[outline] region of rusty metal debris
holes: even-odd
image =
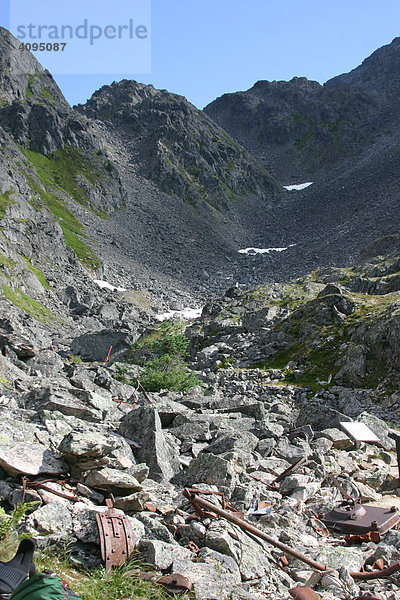
[[[24,502],[26,494],[26,490],[29,488],[43,490],[55,495],[74,502],[78,502],[80,499],[78,496],[61,492],[50,487],[45,485],[47,483],[56,483],[60,485],[65,485],[66,481],[62,480],[49,479],[40,481],[30,481],[26,476],[22,476],[21,480],[23,488],[22,497],[22,502]]]
[[[114,507],[114,499],[111,495],[111,498],[106,500],[108,510],[102,513],[97,513],[96,518],[100,540],[102,558],[105,563],[107,573],[111,572],[113,566],[122,566],[134,551],[135,541],[133,531],[130,522],[126,516],[122,511],[117,511]]]
[[[164,576],[154,580],[159,584],[166,588],[169,593],[174,594],[181,593],[185,593],[191,591],[193,583],[186,577],[178,573],[173,574]]]
[[[202,515],[207,516],[213,513],[240,527],[243,530],[265,541],[304,563],[319,571],[332,571],[332,568],[321,564],[300,553],[283,543],[273,538],[238,516],[234,513],[226,511],[218,506],[212,504],[198,495],[204,493],[202,489],[189,488],[185,488],[183,494],[191,503],[202,519]],[[363,580],[367,580],[385,578],[400,570],[400,561],[386,568],[369,572],[351,572],[350,574],[354,579]],[[203,511],[204,507],[207,512]]]
[[[346,500],[338,505],[331,511],[321,516],[321,519],[327,526],[339,531],[360,534],[368,533],[370,531],[376,531],[382,534],[394,527],[400,522],[400,516],[395,506],[389,509],[379,507],[363,505],[359,502],[354,500]]]
[[[311,524],[315,530],[318,535],[322,537],[328,538],[330,535],[329,531],[325,524],[313,513],[310,518],[311,522]]]
[[[194,488],[184,488],[189,493],[193,493],[195,496],[198,492],[204,495],[215,495],[220,497],[221,502],[223,509],[229,513],[237,515],[241,519],[243,519],[244,514],[235,507],[228,502],[222,492],[213,491],[207,490],[201,490]],[[190,500],[197,513],[201,519],[208,518],[215,518],[215,515],[209,512],[208,513],[204,512],[199,504],[194,500]],[[210,502],[209,505],[214,506]]]
[[[247,514],[250,516],[257,516],[255,517],[264,516],[270,514],[272,510],[272,503],[269,501],[258,501],[255,505],[248,510]]]
[[[287,567],[289,564],[287,557],[284,555],[283,555],[279,557],[279,563],[280,563],[282,567]]]
[[[359,580],[371,580],[375,579],[386,578],[392,575],[400,570],[400,562],[397,562],[384,569],[372,571],[373,572],[355,572],[349,573],[353,578]]]
[[[243,530],[260,538],[306,564],[319,571],[328,571],[332,569],[319,563],[296,551],[285,544],[276,540],[267,534],[245,521],[235,513],[229,512],[217,506],[212,504],[198,495],[204,493],[203,490],[192,488],[185,488],[183,494],[191,503],[200,517],[214,513],[219,516],[238,526]],[[203,511],[204,507],[207,512]]]
[[[347,545],[355,545],[360,544],[366,542],[371,542],[378,543],[382,540],[379,531],[370,531],[366,533],[358,535],[357,534],[344,536],[344,539]]]
[[[321,596],[309,587],[303,586],[298,586],[289,590],[290,595],[296,600],[321,600]]]
[[[286,469],[271,482],[269,483],[266,482],[252,473],[249,474],[253,479],[257,481],[262,483],[272,490],[278,491],[280,486],[280,482],[287,476],[299,468],[306,460],[305,456],[297,462]]]
[[[381,596],[373,594],[370,592],[364,592],[366,593],[362,593],[352,600],[383,600]]]
[[[356,498],[352,497],[351,495],[347,493],[343,486],[340,483],[334,476],[333,474],[330,474],[329,478],[330,478],[341,494],[344,498],[350,502],[361,503],[361,498],[359,493],[357,489],[356,491],[356,495],[357,494]]]
[[[200,551],[200,549],[193,541],[189,541],[187,545],[185,547],[190,550],[195,554],[198,554]]]
[[[169,575],[162,575],[158,573],[150,572],[144,572],[137,570],[131,570],[124,574],[124,577],[129,577],[134,576],[146,581],[151,581],[166,588],[166,590],[172,594],[179,594],[191,591],[193,584],[188,578],[179,573],[173,573]]]

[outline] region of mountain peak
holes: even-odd
[[[57,102],[67,107],[69,106],[63,95],[54,80],[50,72],[44,69],[36,59],[31,52],[20,50],[21,42],[16,38],[7,30],[0,26],[0,99],[5,103],[11,103],[16,100],[26,100],[30,98],[37,100],[42,100],[50,97]]]
[[[325,86],[345,86],[361,88],[368,90],[379,92],[383,90],[387,92],[392,92],[400,90],[400,37],[395,37],[391,43],[383,46],[376,50],[357,67],[348,73],[337,76],[326,82]]]

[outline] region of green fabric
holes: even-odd
[[[57,577],[51,577],[45,574],[39,573],[30,578],[18,587],[11,596],[11,600],[65,600],[64,587],[62,581]]]

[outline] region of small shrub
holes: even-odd
[[[7,515],[4,509],[0,505],[0,541],[2,542],[12,533],[17,529],[20,522],[24,520],[28,512],[35,508],[38,502],[30,502],[28,503],[19,503],[14,509],[11,514],[12,515]]]
[[[140,381],[144,388],[150,392],[156,392],[162,389],[167,389],[173,391],[186,391],[196,385],[200,385],[200,382],[193,372],[190,371],[185,363],[181,358],[168,354],[162,356],[146,363]]]
[[[68,357],[69,360],[73,363],[78,364],[82,363],[82,358],[78,355],[73,354],[69,354]]]
[[[141,363],[144,368],[139,381],[148,392],[155,392],[165,389],[173,391],[186,391],[196,385],[201,385],[194,373],[190,371],[186,362],[189,356],[188,350],[189,340],[184,333],[184,324],[179,321],[170,320],[162,323],[155,330],[138,340],[132,347],[132,362]],[[137,386],[138,378],[127,379],[126,373],[118,373],[117,377],[125,382]]]

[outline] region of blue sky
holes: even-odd
[[[397,0],[257,0],[152,0],[151,35],[152,62],[150,74],[130,73],[125,61],[115,53],[114,74],[81,75],[77,74],[63,75],[52,73],[70,104],[86,101],[96,89],[115,80],[131,78],[184,95],[194,104],[200,108],[223,93],[250,88],[258,79],[289,79],[295,76],[304,76],[322,83],[333,76],[352,69],[377,48],[388,43],[399,34],[400,4]],[[7,6],[10,0],[0,0],[0,18],[3,25],[8,26]],[[98,47],[100,65],[112,46],[105,42]],[[85,17],[85,0],[78,3]],[[32,5],[37,6],[47,0],[32,0]],[[125,68],[118,74],[118,65],[123,62]],[[126,0],[125,5],[129,8],[132,0]],[[41,62],[47,65],[44,57]]]

